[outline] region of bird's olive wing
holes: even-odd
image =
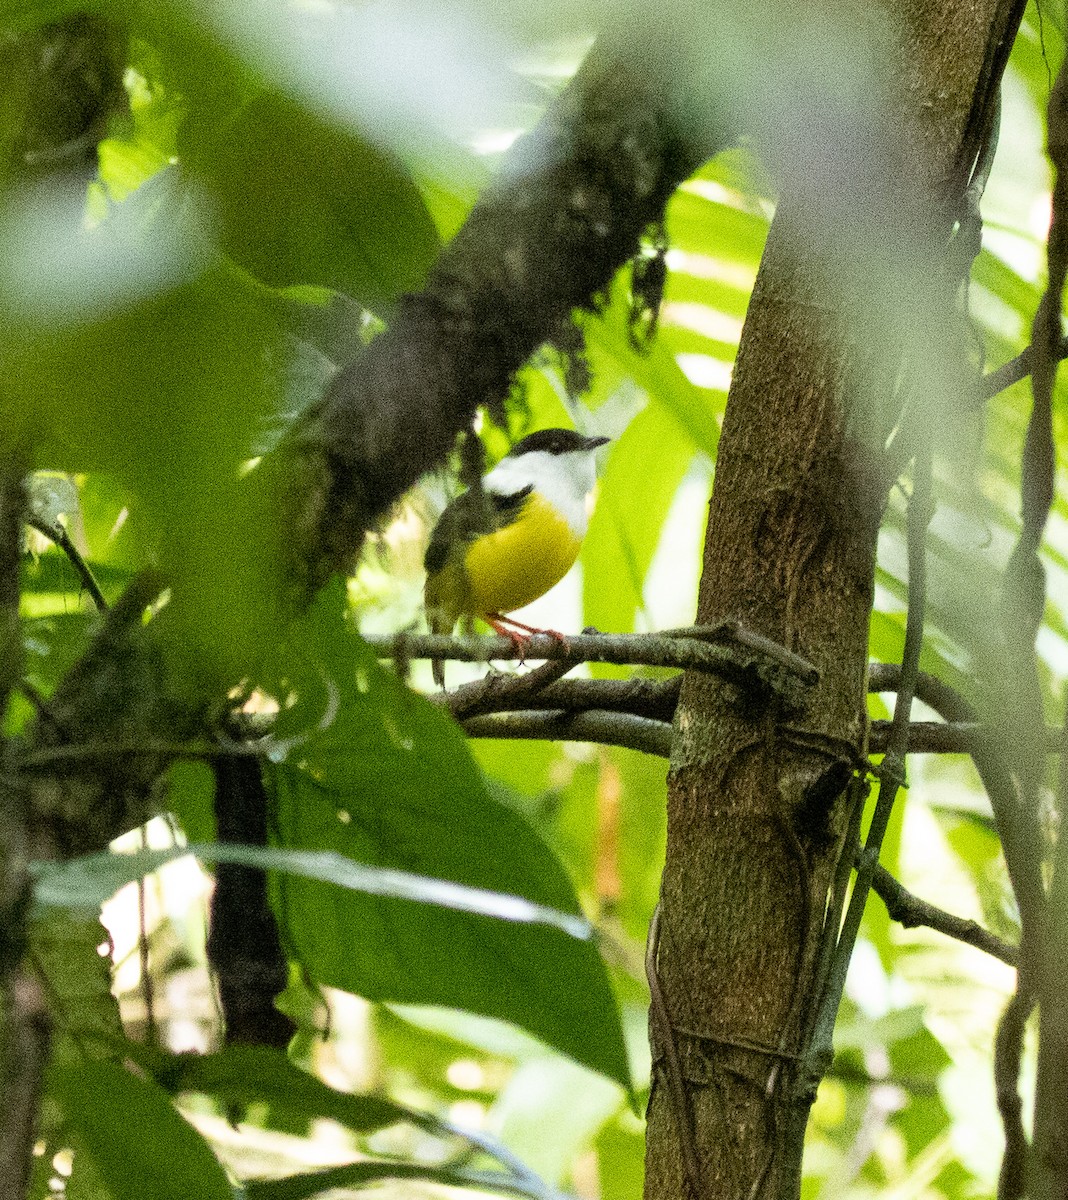
[[[502,494],[486,490],[464,492],[446,507],[435,526],[424,559],[425,569],[432,574],[443,569],[451,555],[455,556],[471,542],[483,534],[496,531],[514,522],[518,517],[527,498],[533,490],[533,483],[513,493]]]

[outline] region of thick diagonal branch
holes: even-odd
[[[346,567],[362,545],[364,533],[423,473],[442,463],[480,405],[499,412],[517,371],[544,342],[569,350],[580,349],[571,314],[597,308],[615,272],[637,253],[643,232],[660,221],[670,194],[718,146],[690,139],[681,119],[681,99],[692,84],[677,55],[685,35],[654,20],[600,41],[536,128],[515,146],[495,183],[487,190],[454,240],[446,247],[421,293],[404,298],[392,326],[338,374],[324,397],[284,449],[282,468],[293,473],[295,510],[302,515],[295,566],[317,581],[329,570]]]

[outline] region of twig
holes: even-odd
[[[459,719],[487,712],[507,710],[529,706],[531,701],[539,699],[546,688],[557,682],[576,665],[565,661],[549,661],[524,675],[504,676],[490,673],[481,679],[445,694],[445,703],[454,716]],[[562,707],[558,704],[550,707]]]
[[[464,688],[428,697],[432,702],[451,708],[451,698],[458,697],[463,714],[459,719],[468,736],[476,738],[541,739],[619,745],[664,757],[669,756],[674,695],[665,681],[566,680],[547,687],[543,695],[519,695],[496,712],[490,708],[497,699],[492,689],[483,689],[481,680],[475,685],[482,698],[471,716],[463,701]],[[27,752],[17,761],[20,770],[49,770],[62,763],[92,762],[121,757],[156,756],[163,759],[214,762],[237,757],[264,758],[278,755],[276,741],[230,743],[224,746],[207,743],[183,744],[150,740],[68,744]],[[911,722],[908,727],[907,752],[930,754],[968,754],[980,761],[992,749],[990,728],[972,720],[968,722]],[[888,743],[890,722],[873,722],[869,748],[873,754],[884,753]],[[1068,741],[1059,729],[1047,729],[1047,753],[1061,753]],[[637,683],[652,685],[637,689],[632,706],[627,692]],[[517,710],[509,706],[518,700],[525,706]]]
[[[979,385],[980,398],[989,399],[1029,376],[1032,372],[1033,354],[1032,346],[1028,346],[1024,351],[995,370],[990,372],[983,377]],[[1068,358],[1068,337],[1061,339],[1057,352],[1058,362]]]
[[[908,728],[907,752],[911,754],[967,754],[973,756],[993,753],[996,745],[995,731],[990,726],[976,721],[939,722],[911,721]],[[874,754],[884,753],[888,745],[892,722],[883,720],[871,721],[869,737],[869,751]],[[1066,744],[1066,736],[1060,728],[1049,726],[1045,733],[1045,751],[1049,754],[1061,754]]]
[[[1019,538],[1005,572],[1006,640],[1018,663],[1017,682],[1023,684],[1017,728],[1012,730],[1025,756],[1045,725],[1036,641],[1046,600],[1046,577],[1038,553],[1055,494],[1056,468],[1052,401],[1062,336],[1062,310],[1068,272],[1068,66],[1062,63],[1050,94],[1047,113],[1047,147],[1055,175],[1052,199],[1052,217],[1047,242],[1048,283],[1032,325],[1032,406],[1021,466],[1022,521]],[[1068,796],[1068,768],[1063,757],[1058,800],[1062,822],[1055,854],[1048,909],[1040,925],[1022,923],[1022,941],[1031,953],[1023,959],[1016,992],[1024,1004],[1032,994],[1037,998],[1040,1017],[1032,1149],[1024,1179],[1013,1179],[1000,1200],[1012,1200],[1028,1192],[1038,1200],[1068,1194],[1068,1143],[1065,1139],[1068,1086],[1068,1012],[1061,970],[1068,943],[1068,843],[1064,835],[1063,815]],[[1037,823],[1045,763],[1019,762],[1025,815]],[[1019,1086],[1017,1050],[1005,1062],[1014,1068],[1015,1078],[999,1078],[999,1089]],[[1008,1125],[1006,1155],[1024,1153],[1020,1145],[1010,1146]],[[1012,1027],[1013,1037],[1022,1036],[1022,1021]],[[1018,1129],[1011,1130],[1018,1143]]]
[[[870,782],[858,773],[851,781],[848,792],[848,819],[841,852],[836,865],[825,916],[813,986],[813,996],[818,997],[824,994],[832,965],[844,914],[852,871],[860,843],[860,833],[865,804],[870,791]],[[819,1014],[819,1005],[812,1004],[799,1045],[806,1046],[811,1044],[813,1027]],[[816,1098],[814,1090],[811,1095],[804,1098],[809,1108]],[[809,1076],[810,1086],[818,1087],[819,1080]]]
[[[883,867],[879,864],[873,873],[872,888],[884,901],[890,918],[906,928],[929,927],[953,939],[972,946],[1013,967],[1018,963],[1018,948],[971,920],[954,915],[922,899],[911,892]]]
[[[815,667],[801,656],[772,640],[745,627],[741,621],[732,618],[724,620],[716,625],[698,625],[662,631],[658,636],[677,638],[689,638],[715,642],[732,641],[749,648],[811,685],[815,685],[820,677]]]
[[[436,1115],[425,1114],[415,1110],[409,1110],[409,1121],[438,1138],[446,1132],[486,1155],[495,1159],[509,1171],[527,1195],[545,1200],[564,1200],[563,1195],[551,1187],[531,1168],[499,1139],[487,1133],[464,1128]]]
[[[62,525],[49,523],[31,512],[26,517],[26,523],[32,528],[56,545],[68,558],[99,612],[107,611],[109,605],[91,569],[71,539],[66,529]]]
[[[577,715],[592,709],[627,714],[671,724],[683,678],[681,674],[661,681],[638,677],[625,680],[559,679],[548,683],[538,670],[522,675],[490,675],[448,691],[430,694],[431,702],[447,708],[462,721],[492,713],[544,710]],[[980,758],[980,771],[991,775],[996,748],[993,728],[980,722],[976,713],[957,692],[933,676],[919,672],[916,696],[944,716],[944,721],[910,721],[908,728],[907,752],[911,754],[967,754]],[[897,664],[873,663],[870,669],[870,691],[896,692],[901,671]],[[874,719],[869,729],[869,750],[873,755],[886,753],[892,722]],[[1045,735],[1045,749],[1048,754],[1060,754],[1068,742],[1061,728],[1049,725]]]
[[[1024,924],[1040,921],[1045,902],[1039,857],[1034,852],[1032,823],[1023,819],[1019,786],[1004,762],[999,742],[991,735],[979,738],[969,751],[989,797],[1009,876]],[[931,707],[948,722],[978,723],[978,714],[959,692],[930,674],[920,671],[916,679],[916,698]],[[869,692],[897,691],[901,677],[901,669],[898,665],[873,663],[869,668]],[[1047,750],[1052,751],[1065,740],[1059,731],[1047,732]]]
[[[155,1009],[155,989],[151,971],[147,905],[147,889],[146,878],[143,874],[137,880],[138,944],[140,984],[146,1017],[146,1041],[151,1045],[159,1044],[158,1027]],[[139,843],[142,853],[149,848],[146,830],[143,825],[139,832]]]
[[[1056,839],[1047,919],[1042,930],[1043,940],[1040,958],[1038,992],[1039,1006],[1038,1051],[1033,1144],[1035,1164],[1034,1177],[1043,1183],[1035,1188],[1035,1195],[1041,1197],[1064,1194],[1064,1181],[1068,1172],[1068,1155],[1064,1137],[1066,1114],[1065,1081],[1068,1076],[1068,1001],[1063,984],[1063,966],[1068,949],[1068,840],[1064,817],[1068,809],[1068,756],[1062,756],[1056,794],[1056,805],[1060,834]],[[1064,731],[1068,735],[1068,711],[1066,707]]]

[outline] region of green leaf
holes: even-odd
[[[593,1078],[573,1062],[546,1056],[520,1064],[500,1094],[492,1110],[492,1127],[499,1129],[501,1138],[542,1177],[554,1184],[561,1184],[566,1180],[570,1166],[580,1152],[590,1145],[603,1125],[621,1109],[619,1092],[606,1081]]]
[[[52,1067],[48,1077],[49,1091],[60,1107],[68,1129],[81,1149],[91,1158],[102,1181],[116,1200],[190,1200],[233,1200],[233,1191],[221,1166],[202,1136],[176,1112],[165,1092],[155,1084],[137,1076],[113,1062],[84,1062],[76,1065]]]
[[[382,1097],[347,1093],[336,1090],[292,1063],[284,1054],[263,1046],[234,1046],[212,1054],[170,1054],[150,1047],[130,1046],[129,1053],[171,1095],[195,1091],[219,1099],[227,1110],[259,1101],[267,1102],[272,1108],[310,1121],[320,1118],[331,1118],[354,1132],[367,1133],[412,1118],[410,1111]]]
[[[123,1034],[118,1003],[111,990],[111,966],[109,957],[99,949],[110,945],[109,935],[95,915],[54,911],[33,914],[29,930],[29,944],[34,963],[47,985],[48,993],[62,1019],[58,1024],[52,1048],[53,1061],[57,1063],[81,1062],[87,1054],[103,1057],[110,1054],[113,1042]]]
[[[551,852],[521,816],[490,796],[459,729],[444,713],[381,668],[347,622],[321,602],[300,639],[315,665],[314,677],[330,682],[311,712],[332,701],[337,713],[318,730],[296,702],[283,715],[306,728],[300,752],[275,769],[275,830],[287,848],[337,853],[355,861],[509,895],[580,918],[572,884]],[[393,898],[332,889],[291,876],[279,881],[279,910],[297,956],[316,981],[380,1000],[456,1007],[516,1022],[551,1045],[627,1086],[628,1071],[619,1018],[604,966],[593,942],[571,939],[551,924],[495,922],[473,912],[421,907]]]
[[[618,295],[621,285],[617,283],[613,290],[616,296],[602,318],[586,320],[583,326],[591,363],[596,373],[600,359],[606,359],[636,382],[650,397],[669,411],[697,448],[702,450],[714,460],[718,446],[719,432],[718,419],[722,411],[723,395],[697,388],[682,371],[672,353],[660,339],[655,339],[649,347],[640,351],[632,347],[626,325],[626,302]]]
[[[216,824],[214,810],[215,780],[214,773],[208,763],[195,761],[179,761],[172,763],[167,773],[166,807],[173,813],[190,843],[212,843],[216,835]]]
[[[0,22],[7,30],[18,31],[36,28],[97,6],[84,0],[1,0],[0,5]]]
[[[218,127],[213,141],[193,147],[187,157],[196,174],[210,189],[216,201],[222,248],[238,263],[271,287],[316,284],[349,294],[370,309],[385,316],[403,293],[420,289],[440,247],[436,229],[416,185],[399,161],[356,135],[331,124],[279,94],[263,93],[244,106],[231,120]]]
[[[397,1161],[373,1161],[356,1163],[274,1180],[250,1180],[244,1186],[245,1200],[303,1200],[343,1188],[356,1189],[391,1180],[410,1180],[446,1186],[529,1196],[537,1200],[547,1200],[558,1195],[545,1186],[538,1186],[531,1180],[500,1171],[480,1171],[466,1168]]]
[[[35,902],[43,909],[95,910],[121,887],[177,859],[193,854],[207,861],[231,863],[278,872],[356,892],[433,905],[512,922],[547,925],[579,940],[590,939],[593,930],[584,918],[521,897],[392,869],[369,866],[334,851],[307,851],[213,843],[207,843],[130,853],[104,852],[58,863],[32,862]]]
[[[628,632],[635,628],[635,617],[642,604],[642,589],[672,501],[697,449],[666,406],[650,404],[632,420],[623,434],[613,446],[599,485],[598,499],[582,553],[584,619],[603,631]]]

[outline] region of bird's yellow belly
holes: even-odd
[[[504,528],[475,540],[468,549],[464,562],[469,588],[469,611],[475,615],[516,610],[535,600],[560,581],[575,563],[582,543],[568,524],[547,501],[535,493],[527,501],[518,519]]]

